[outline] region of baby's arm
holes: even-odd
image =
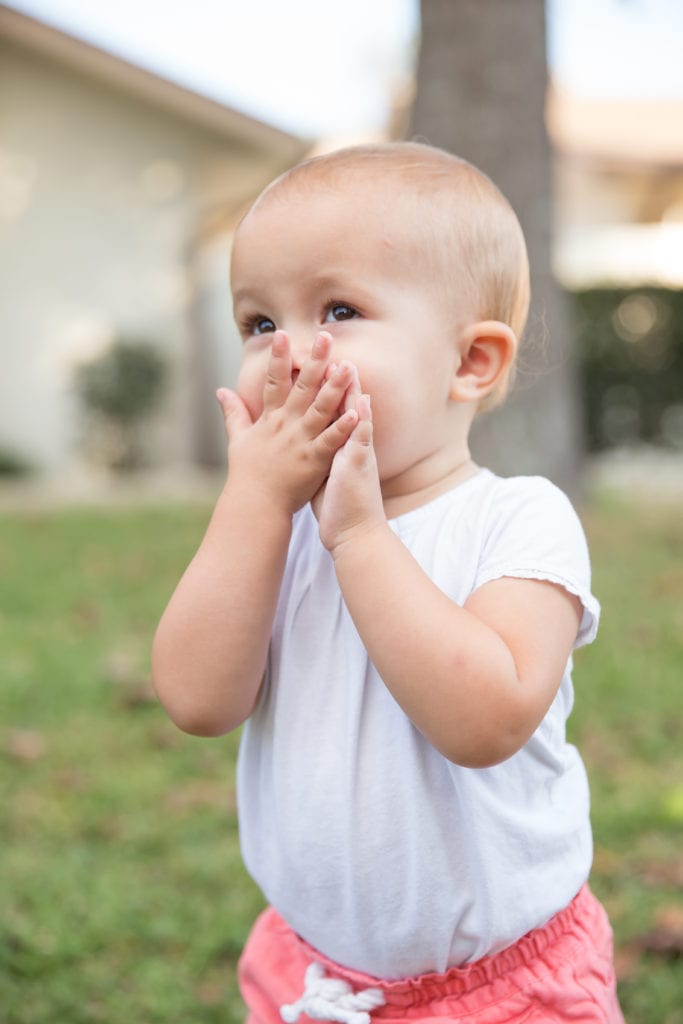
[[[360,403],[361,419],[347,443],[336,457],[320,513],[321,537],[334,558],[336,574],[347,606],[367,650],[385,684],[419,730],[449,760],[468,767],[486,767],[515,754],[537,728],[556,694],[580,624],[581,603],[561,587],[546,582],[504,578],[487,583],[474,592],[462,608],[445,595],[429,578],[389,526],[383,514],[368,410]]]
[[[152,659],[155,688],[168,713],[181,729],[199,735],[220,735],[239,725],[252,712],[265,668],[269,639],[290,539],[293,514],[313,496],[327,476],[333,456],[355,425],[357,414],[352,410],[338,414],[353,378],[352,367],[343,364],[335,371],[329,370],[330,336],[321,333],[294,384],[287,336],[279,332],[274,336],[264,393],[264,411],[254,423],[236,392],[220,391],[229,443],[230,463],[226,485],[219,498],[205,536],[165,610],[155,636]]]

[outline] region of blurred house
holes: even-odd
[[[78,460],[79,410],[72,388],[73,366],[102,350],[115,336],[134,335],[158,343],[172,364],[172,386],[153,436],[159,462],[209,462],[224,458],[224,438],[213,393],[217,385],[232,380],[240,349],[233,332],[228,286],[229,234],[242,210],[268,180],[303,157],[310,144],[185,89],[0,4],[0,447],[52,472],[71,468]]]
[[[679,288],[683,285],[683,100],[647,99],[600,100],[586,99],[550,88],[547,103],[547,125],[555,151],[556,187],[556,228],[555,271],[568,287],[602,284],[636,285],[655,284]]]
[[[683,284],[683,99],[634,99],[608,100],[588,99],[559,89],[550,81],[546,101],[546,124],[554,155],[554,271],[562,283],[570,289],[605,284],[624,286],[650,284],[681,288]],[[405,138],[415,93],[415,81],[403,82],[394,94],[388,129],[390,139]]]

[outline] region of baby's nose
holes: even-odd
[[[323,350],[316,353],[317,358],[329,354],[331,342],[331,338],[328,332],[315,331],[311,333],[305,330],[296,334],[290,334],[290,349],[291,353],[293,378],[297,376],[305,361],[311,357],[314,346],[317,343],[323,346]],[[322,333],[325,337],[321,338]]]
[[[298,373],[306,359],[310,356],[315,337],[302,333],[295,336],[291,335],[290,340],[293,375]]]

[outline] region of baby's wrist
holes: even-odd
[[[325,544],[336,565],[346,560],[365,557],[368,551],[378,543],[386,531],[391,532],[386,519],[376,519],[372,518],[359,522],[340,531]]]
[[[239,506],[244,516],[260,518],[263,513],[274,521],[279,519],[290,522],[294,513],[297,509],[294,503],[281,491],[274,487],[268,479],[233,474],[229,472],[221,494],[221,500]]]

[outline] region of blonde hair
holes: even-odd
[[[527,320],[530,294],[528,259],[524,237],[518,219],[506,198],[489,178],[468,161],[440,149],[422,143],[400,142],[383,144],[353,146],[308,159],[282,174],[263,191],[251,209],[272,198],[286,198],[293,188],[300,192],[310,186],[353,191],[354,187],[373,184],[395,203],[409,201],[417,216],[411,219],[421,226],[414,241],[418,259],[441,285],[459,320],[496,320],[507,324],[519,341]],[[494,392],[481,404],[483,408],[498,404],[508,392],[513,372],[512,366],[505,379],[499,382]]]

